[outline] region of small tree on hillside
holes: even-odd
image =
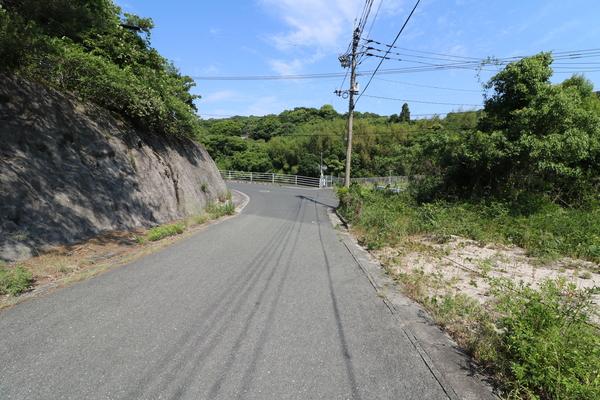
[[[410,112],[409,107],[407,103],[404,103],[402,106],[401,112],[399,116],[399,121],[402,122],[410,122]]]

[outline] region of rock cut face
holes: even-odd
[[[26,258],[52,246],[77,242],[106,231],[125,230],[167,222],[201,212],[207,204],[225,195],[226,189],[214,162],[203,147],[188,139],[162,136],[137,131],[102,108],[80,102],[72,97],[21,79],[0,75],[0,259],[11,261]]]

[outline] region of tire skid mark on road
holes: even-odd
[[[315,206],[319,240],[325,263],[328,281],[329,291],[334,316],[339,339],[340,349],[343,355],[344,366],[352,395],[351,399],[360,400],[361,396],[359,391],[353,364],[352,365],[351,357],[339,309],[337,297],[335,293],[331,271],[331,264],[329,260],[323,239],[321,224],[321,220],[319,217],[319,211],[317,206],[318,202],[318,194],[316,199],[313,200]]]
[[[298,226],[295,233],[295,238],[289,252],[282,275],[278,283],[275,287],[275,296],[269,308],[268,315],[252,354],[252,359],[247,371],[254,367],[256,360],[264,345],[263,341],[266,340],[265,332],[269,329],[281,295],[283,285],[288,275],[292,259],[300,237],[305,210],[304,203],[301,198],[299,205],[301,212],[300,218],[293,223]],[[258,310],[257,306],[248,317],[244,327],[238,336],[235,343],[230,352],[225,368],[220,377],[212,386],[209,393],[209,398],[213,398],[219,393],[220,389],[232,367],[239,349],[248,330],[255,314]],[[273,277],[278,268],[287,247],[288,239],[279,254],[273,268],[261,293],[257,301],[261,304]],[[243,383],[242,388],[237,392],[241,394],[243,390]]]
[[[202,327],[205,325],[207,320],[217,311],[217,307],[226,300],[229,293],[236,293],[249,283],[249,281],[257,271],[253,267],[267,257],[269,251],[280,242],[278,239],[285,231],[286,223],[283,223],[270,239],[264,247],[260,249],[252,260],[251,260],[243,274],[238,275],[232,283],[235,287],[229,286],[222,291],[215,301],[206,308],[206,311],[197,318]],[[165,370],[165,365],[171,360],[173,360],[173,352],[178,353],[183,346],[192,339],[191,336],[197,332],[190,330],[188,334],[183,336],[169,347],[169,349],[165,352],[165,356],[156,362],[154,366],[147,371],[142,379],[136,384],[136,389],[146,388],[151,380],[155,379],[157,374]],[[225,306],[226,307],[236,299],[230,297]],[[132,392],[128,398],[135,395],[136,392]]]
[[[240,307],[247,299],[246,294],[252,290],[269,265],[265,261],[272,257],[286,240],[293,230],[294,224],[290,225],[289,221],[284,221],[248,264],[243,273],[236,278],[233,283],[234,287],[230,285],[225,288],[213,303],[206,307],[204,312],[195,319],[200,325],[197,329],[191,328],[165,352],[165,356],[157,362],[137,385],[135,393],[141,390],[149,397],[153,393],[163,393],[174,387],[177,392],[183,392],[186,387],[185,383],[189,383],[196,375],[198,368],[202,367],[201,361],[216,347],[212,344],[220,339],[219,334],[231,321],[225,319],[228,310],[234,310]],[[300,209],[299,207],[294,218],[297,220]],[[185,368],[192,369],[186,373]],[[202,351],[198,352],[201,347],[205,347]],[[169,396],[176,399],[178,396]]]

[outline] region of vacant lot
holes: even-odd
[[[556,399],[595,399],[600,397],[600,332],[598,325],[600,270],[599,264],[600,228],[599,209],[565,209],[548,202],[541,202],[519,209],[508,203],[441,202],[418,204],[407,194],[396,195],[357,186],[348,190],[340,189],[341,211],[350,222],[352,231],[379,260],[405,293],[425,306],[439,323],[496,379],[496,383],[508,397]]]

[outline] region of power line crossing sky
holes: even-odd
[[[360,16],[365,4],[364,0],[233,0],[218,2],[206,2],[143,0],[116,0],[125,11],[153,18],[156,26],[152,36],[153,46],[176,64],[184,74],[201,77],[280,76],[326,74],[318,79],[224,80],[198,80],[195,92],[203,96],[197,103],[200,114],[220,116],[277,113],[296,106],[317,107],[327,103],[344,112],[348,101],[333,95],[345,72],[336,58],[347,50],[355,22]],[[498,67],[486,65],[478,71],[468,63],[490,56],[502,59],[545,51],[567,52],[600,47],[600,27],[596,20],[600,12],[600,2],[585,0],[543,0],[488,2],[473,0],[422,0],[417,10],[366,93],[357,106],[357,110],[386,114],[399,113],[401,104],[397,99],[408,99],[412,114],[444,113],[452,110],[469,109],[482,102],[481,83],[487,80]],[[375,0],[363,36],[376,42],[361,41],[362,50],[374,54],[363,59],[358,71],[372,71],[384,55],[414,4],[413,0]],[[574,71],[580,71],[600,89],[600,50],[583,58],[563,57],[556,61],[554,81],[563,81]],[[370,75],[366,72],[357,78],[361,87],[366,84]],[[435,67],[443,64],[456,64],[457,68]],[[385,72],[397,69],[403,73]],[[370,26],[376,14],[377,20]]]

